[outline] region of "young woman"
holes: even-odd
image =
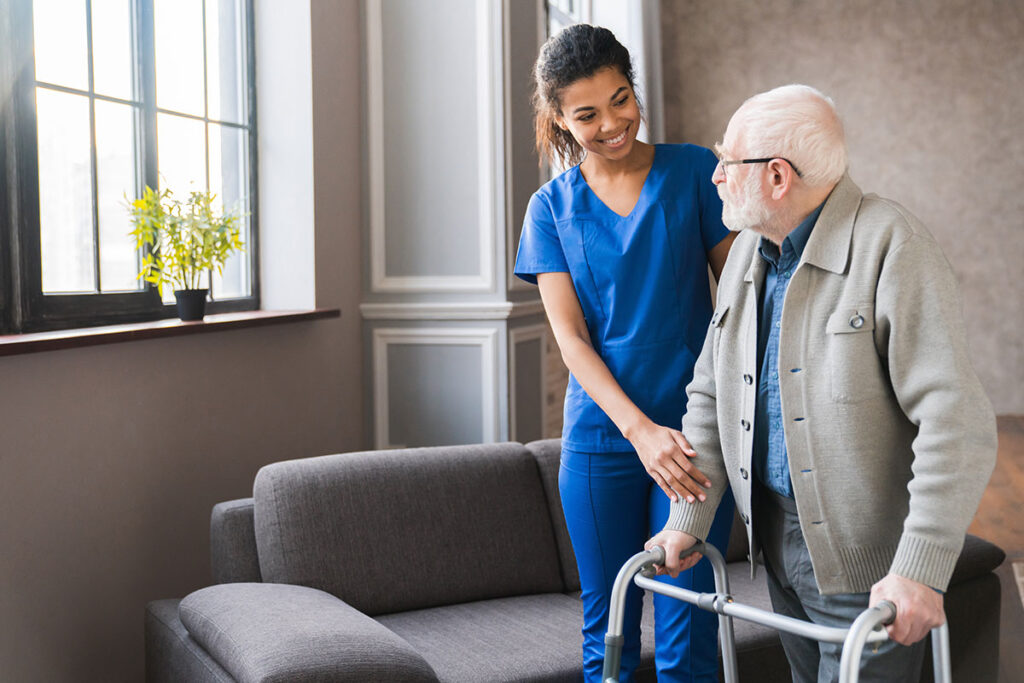
[[[535,67],[536,142],[540,157],[572,167],[543,186],[530,199],[514,272],[523,279],[537,284],[557,342],[571,374],[566,395],[559,486],[567,524],[577,558],[584,606],[584,668],[587,681],[601,680],[609,595],[617,571],[667,519],[670,499],[681,496],[692,503],[707,486],[727,486],[728,482],[710,482],[688,461],[689,445],[678,430],[686,402],[685,392],[712,313],[707,268],[718,278],[733,238],[721,222],[722,205],[711,179],[718,160],[710,150],[690,145],[649,145],[635,139],[643,115],[636,96],[630,55],[609,30],[587,25],[573,25],[547,40]],[[659,681],[717,681],[717,617],[670,598],[655,596],[656,663]],[[633,586],[627,606],[622,664],[623,680],[629,680],[640,658],[641,591]],[[724,550],[733,515],[732,497],[721,505],[709,541]],[[699,590],[713,592],[713,577],[706,561],[672,582]]]

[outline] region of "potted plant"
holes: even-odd
[[[237,211],[220,212],[213,207],[217,196],[209,191],[191,191],[185,201],[175,199],[170,188],[159,192],[147,186],[141,198],[127,202],[134,228],[130,233],[142,258],[138,278],[155,285],[162,296],[164,285],[173,286],[179,318],[184,321],[203,320],[208,289],[200,287],[203,274],[213,270],[222,273],[225,262],[232,253],[244,249]]]

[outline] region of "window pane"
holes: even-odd
[[[169,188],[174,194],[174,198],[181,201],[187,200],[188,193],[192,191],[203,191],[207,188],[206,177],[205,122],[168,114],[157,114],[158,142],[158,165],[161,188]],[[173,291],[168,287],[163,293],[164,303],[174,303]],[[201,287],[208,286],[204,283]]]
[[[134,198],[137,191],[135,153],[135,111],[131,106],[97,100],[95,106],[99,232],[101,291],[123,291],[141,289],[137,278],[138,264],[133,240],[128,234],[132,228],[125,204],[125,197]]]
[[[175,195],[175,199],[185,200],[189,191],[202,191],[206,189],[206,162],[204,122],[168,114],[158,114],[157,119],[158,145],[158,166],[161,188],[170,188]]]
[[[95,288],[95,274],[93,250],[92,195],[89,101],[86,97],[36,88],[38,140],[40,220],[42,287],[44,293],[67,292],[92,292]]]
[[[203,16],[201,0],[156,0],[154,4],[154,18],[156,65],[157,107],[200,116],[205,116],[203,58]]]
[[[233,210],[240,214],[247,213],[247,196],[248,174],[246,159],[247,145],[247,131],[210,123],[209,134],[210,164],[210,189],[216,194],[223,209],[229,211]],[[214,294],[217,299],[233,298],[248,296],[249,290],[247,275],[248,253],[232,254],[226,264],[222,276],[214,275]],[[250,242],[247,232],[248,218],[243,216],[240,222],[243,227],[243,240],[247,246]]]
[[[207,57],[208,69],[208,118],[243,124],[245,83],[243,67],[245,61],[243,56],[244,40],[242,15],[238,0],[206,0]]]
[[[33,19],[36,80],[84,90],[88,90],[87,34],[85,3],[81,0],[33,0]]]
[[[131,41],[132,28],[130,0],[92,0],[91,6],[92,14],[94,92],[124,99],[133,99],[132,68],[133,59]]]

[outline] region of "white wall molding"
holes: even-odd
[[[422,276],[389,275],[386,266],[386,243],[385,150],[383,84],[383,37],[382,0],[366,0],[366,17],[368,129],[370,203],[369,210],[371,292],[410,292],[495,291],[494,236],[499,226],[497,205],[505,205],[497,193],[505,190],[495,188],[498,169],[498,131],[504,128],[496,102],[496,77],[500,76],[500,15],[495,15],[495,0],[476,1],[476,57],[477,151],[479,174],[477,187],[479,204],[478,218],[479,248],[478,274],[451,276],[438,275]]]
[[[501,320],[543,314],[544,310],[542,302],[538,300],[524,302],[413,302],[391,303],[364,303],[359,306],[363,320]]]
[[[481,350],[481,377],[482,433],[484,442],[498,441],[499,428],[498,417],[498,365],[497,330],[485,328],[378,328],[372,332],[373,372],[374,442],[376,449],[399,448],[403,445],[390,442],[388,379],[388,346],[397,344],[479,346]]]
[[[541,344],[540,353],[540,394],[538,398],[539,404],[542,408],[545,404],[547,387],[545,367],[548,347],[548,330],[547,325],[539,324],[509,330],[509,440],[518,442],[519,438],[516,432],[517,414],[516,410],[518,378],[516,362],[517,354],[516,348],[519,343],[539,339]],[[544,433],[543,407],[542,416],[541,433]]]

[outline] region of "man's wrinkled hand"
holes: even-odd
[[[658,566],[657,574],[667,574],[675,578],[681,572],[693,567],[703,556],[699,553],[694,553],[680,560],[680,553],[696,544],[699,540],[690,534],[680,531],[664,529],[646,542],[644,548],[649,550],[656,546],[660,546],[665,550],[666,558],[664,566]]]
[[[869,606],[873,606],[884,599],[894,603],[897,612],[895,621],[886,627],[890,639],[904,645],[910,645],[921,640],[934,628],[945,622],[943,607],[943,595],[926,585],[898,575],[890,573],[872,587]]]

